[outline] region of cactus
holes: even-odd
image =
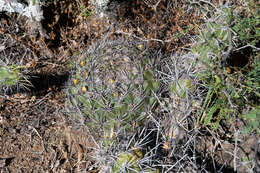
[[[116,161],[115,165],[114,165],[112,170],[116,173],[116,172],[120,173],[121,172],[128,172],[133,173],[137,172],[150,173],[159,173],[159,170],[157,169],[153,169],[149,168],[142,170],[140,169],[140,165],[138,164],[144,156],[143,156],[142,152],[138,149],[134,148],[129,152],[123,152],[119,154],[119,156]]]
[[[15,66],[3,66],[1,67],[0,68],[0,82],[2,86],[12,86],[16,84],[19,80],[20,72],[19,68],[18,68]]]
[[[70,85],[67,91],[69,97],[68,108],[69,112],[77,119],[86,125],[94,137],[102,143],[102,149],[107,151],[121,143],[124,137],[133,135],[138,128],[141,128],[147,117],[147,111],[151,110],[156,101],[154,97],[151,97],[153,91],[155,92],[159,87],[159,83],[155,80],[147,59],[149,55],[146,51],[140,50],[133,40],[126,40],[122,38],[112,41],[106,38],[89,48],[86,52],[80,52],[76,57],[75,71],[70,81]],[[105,159],[104,155],[99,159]],[[123,151],[114,151],[118,153]],[[102,163],[108,163],[106,160]]]
[[[30,86],[30,82],[27,80],[26,75],[23,74],[21,69],[23,68],[16,65],[2,65],[4,66],[0,66],[0,93],[4,92],[3,93],[5,94],[11,89],[15,87],[18,88],[23,88],[28,89],[28,86]]]

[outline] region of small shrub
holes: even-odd
[[[241,115],[240,118],[242,118],[245,122],[246,120],[247,126],[245,128],[241,128],[243,136],[244,135],[248,135],[246,134],[253,133],[260,134],[259,124],[260,120],[260,106],[258,106],[258,107],[252,110],[247,114]]]
[[[232,115],[235,116],[239,115],[242,110],[246,108],[245,105],[249,104],[254,107],[249,98],[253,95],[256,100],[259,95],[259,76],[258,78],[259,67],[257,62],[252,63],[250,71],[245,73],[245,69],[242,67],[231,67],[230,64],[225,64],[230,67],[224,67],[221,62],[229,60],[230,61],[239,61],[236,59],[232,60],[232,52],[239,51],[244,51],[237,46],[246,47],[244,48],[250,47],[252,51],[250,52],[251,56],[257,54],[253,51],[258,48],[254,47],[259,41],[259,32],[257,28],[259,24],[259,16],[253,14],[253,12],[249,10],[247,15],[238,16],[235,12],[236,6],[231,6],[233,7],[219,9],[210,18],[199,36],[198,41],[193,48],[193,52],[199,55],[200,63],[204,65],[205,69],[203,73],[200,73],[200,77],[203,87],[207,88],[208,92],[203,104],[203,110],[201,111],[200,122],[205,125],[210,125],[215,130],[217,129],[221,120],[226,119],[229,123]],[[231,68],[238,71],[235,73],[231,73]],[[244,59],[249,57],[243,57]]]

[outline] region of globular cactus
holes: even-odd
[[[21,69],[23,68],[16,65],[3,65],[1,66],[0,67],[0,93],[5,94],[9,92],[13,88],[24,88],[26,89],[30,84],[30,82],[26,79],[26,75],[23,74]]]
[[[0,82],[2,86],[10,86],[14,85],[18,82],[19,78],[20,71],[19,70],[16,66],[1,66],[0,69]]]
[[[139,164],[144,157],[140,149],[134,148],[132,150],[123,152],[120,153],[112,169],[112,172],[118,173],[125,172],[133,173],[137,172],[150,173],[159,173],[159,170],[150,168],[142,169]],[[145,158],[148,159],[150,158]]]
[[[86,125],[91,133],[99,142],[104,148],[101,150],[112,151],[110,147],[117,146],[122,142],[123,138],[132,136],[143,124],[147,119],[148,112],[152,109],[156,101],[155,97],[151,97],[152,93],[159,89],[159,83],[154,78],[151,67],[148,62],[148,51],[145,50],[143,45],[133,40],[129,39],[119,38],[115,40],[111,40],[106,37],[96,44],[90,47],[87,51],[78,53],[75,67],[75,71],[71,79],[69,88],[66,90],[69,97],[68,107],[69,113]],[[106,159],[104,155],[100,158]]]

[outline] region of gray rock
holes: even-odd
[[[15,12],[20,14],[24,16],[27,16],[29,19],[34,20],[40,22],[43,18],[43,13],[41,9],[41,2],[38,0],[26,0],[26,2],[25,3],[21,2],[19,2],[16,0],[0,0],[0,12],[5,11],[10,13],[14,13]]]

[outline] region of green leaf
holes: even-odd
[[[210,123],[214,113],[219,109],[221,104],[221,100],[219,98],[218,101],[217,99],[215,103],[209,110],[209,111],[206,116],[204,121],[204,125],[208,125]]]
[[[253,121],[252,120],[251,125],[253,128],[254,129],[258,129],[259,127],[259,121]]]

